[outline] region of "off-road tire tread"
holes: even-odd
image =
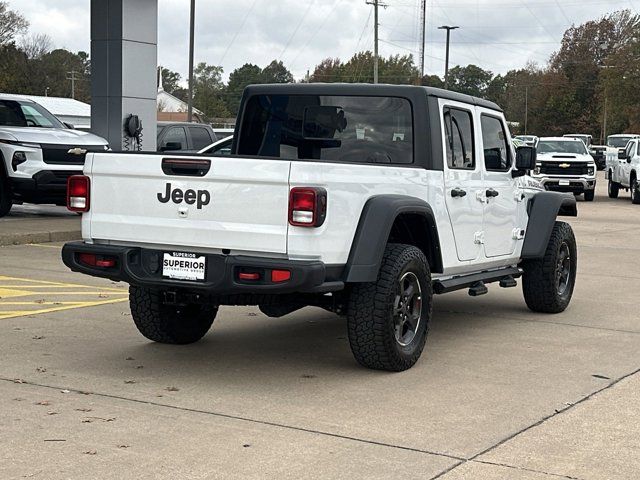
[[[349,342],[354,356],[358,363],[369,368],[390,371],[403,371],[413,366],[421,355],[427,338],[432,311],[432,292],[431,277],[428,262],[422,251],[414,246],[402,244],[388,244],[384,253],[377,281],[358,284],[354,286],[349,297],[347,316]],[[428,285],[421,285],[423,308],[427,308],[425,318],[426,327],[423,331],[413,352],[410,356],[398,354],[395,338],[392,331],[390,336],[388,318],[390,306],[388,301],[390,289],[395,290],[399,275],[406,264],[416,258],[423,266]]]
[[[209,331],[217,313],[218,308],[214,306],[203,305],[197,314],[181,319],[164,304],[162,298],[162,291],[142,287],[130,286],[129,290],[130,308],[135,325],[143,336],[155,342],[169,344],[189,344],[198,341]]]
[[[524,271],[522,280],[522,287],[525,301],[529,309],[535,312],[546,313],[559,313],[564,311],[570,303],[574,288],[577,265],[577,250],[575,237],[571,226],[565,222],[556,221],[551,234],[544,256],[538,259],[524,261],[522,266]],[[556,292],[555,279],[556,256],[559,248],[563,241],[567,241],[571,252],[576,263],[573,269],[569,295],[562,299]]]
[[[10,211],[12,207],[12,197],[8,182],[4,174],[3,169],[1,164],[0,166],[0,218],[6,216]],[[2,157],[0,155],[0,161],[2,161]]]

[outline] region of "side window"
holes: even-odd
[[[481,125],[482,131],[485,167],[489,171],[508,171],[511,165],[511,157],[509,150],[506,133],[501,119],[483,114],[481,118]]]
[[[164,136],[160,146],[161,149],[165,149],[169,143],[174,143],[172,144],[180,143],[180,150],[188,148],[186,133],[183,127],[170,127]]]
[[[471,170],[475,169],[475,160],[472,116],[469,111],[453,108],[445,107],[444,112],[444,118],[446,139],[445,138],[448,167],[452,169],[467,169]]]
[[[626,153],[627,157],[631,157],[632,156],[632,152],[636,142],[630,141],[627,146],[626,149]]]
[[[640,155],[640,142],[637,142],[637,146],[636,155]]]
[[[209,132],[206,128],[198,127],[189,127],[191,137],[193,144],[193,148],[196,150],[200,150],[214,142],[211,137]]]

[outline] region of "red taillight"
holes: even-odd
[[[323,224],[326,216],[327,204],[327,193],[325,189],[321,188],[299,187],[291,188],[289,202],[289,222],[292,226],[311,227],[318,227]]]
[[[241,272],[237,275],[240,280],[249,281],[255,281],[260,280],[260,275],[259,273],[245,272]]]
[[[78,258],[79,262],[88,266],[92,266],[106,268],[110,268],[115,267],[116,263],[116,259],[112,257],[108,257],[100,256],[94,254],[84,253],[79,253]]]
[[[291,272],[288,270],[272,270],[271,275],[271,281],[274,283],[278,283],[287,281],[291,279]]]
[[[90,182],[88,177],[83,175],[75,175],[70,177],[69,178],[67,184],[67,207],[70,211],[77,212],[85,212],[89,211]]]

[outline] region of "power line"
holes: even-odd
[[[306,10],[298,24],[289,38],[279,57],[281,61],[284,54],[288,48],[291,42],[299,30],[315,2],[315,0],[312,0],[308,5]]]
[[[222,65],[223,62],[232,45],[233,45],[240,32],[243,28],[246,22],[250,15],[253,11],[258,1],[259,0],[254,0],[253,4],[252,4],[244,18],[240,26],[236,31],[234,35],[229,43],[226,48],[223,55],[217,65]]]

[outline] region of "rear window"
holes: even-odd
[[[274,157],[286,159],[303,159],[322,160],[331,162],[405,164],[413,163],[413,130],[411,105],[407,99],[383,97],[329,96],[299,95],[258,95],[250,98],[245,108],[237,150],[238,155]]]

